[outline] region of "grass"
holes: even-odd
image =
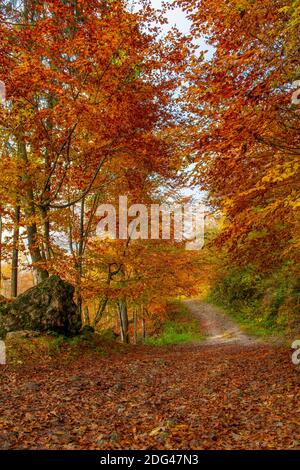
[[[117,343],[104,332],[103,335],[99,334],[84,334],[71,338],[67,338],[61,335],[47,334],[32,338],[13,338],[6,342],[7,354],[7,361],[9,365],[16,366],[20,366],[29,365],[33,362],[42,363],[70,362],[77,359],[84,354],[92,353],[102,357],[106,357],[113,353],[119,353],[124,351],[124,345]]]
[[[288,338],[295,335],[295,332],[299,330],[299,299],[300,279],[291,277],[289,265],[284,265],[272,273],[267,276],[260,275],[253,266],[245,266],[242,268],[233,268],[225,273],[215,284],[208,295],[207,301],[223,308],[241,327],[245,331],[251,334],[265,339],[277,337],[281,339]]]
[[[283,333],[273,321],[269,319],[253,317],[248,317],[241,313],[237,313],[236,311],[229,309],[224,309],[240,326],[243,330],[251,335],[267,339],[268,337],[282,335]]]
[[[208,302],[215,305],[220,308],[238,324],[244,332],[256,337],[266,339],[264,340],[270,339],[273,337],[284,337],[284,332],[275,322],[274,324],[274,319],[270,318],[255,316],[251,309],[251,312],[246,309],[248,308],[244,306],[238,307],[231,307],[223,303],[218,301],[214,298],[209,297],[205,300]]]
[[[161,346],[174,345],[204,340],[199,329],[199,322],[194,318],[183,304],[179,302],[174,302],[168,305],[167,320],[162,324],[161,331],[155,336],[146,338],[145,344],[152,346]]]
[[[124,345],[116,341],[114,336],[110,330],[104,330],[100,334],[96,334],[85,332],[78,336],[70,338],[50,332],[37,337],[28,338],[20,337],[15,337],[6,342],[7,358],[7,363],[14,367],[20,367],[29,366],[33,363],[53,364],[62,363],[69,363],[84,355],[91,354],[107,357],[111,354],[122,354],[130,351],[129,345]],[[204,338],[199,329],[199,323],[181,302],[177,301],[169,304],[165,320],[162,324],[157,334],[146,338],[145,345],[158,346],[172,345],[200,341]]]

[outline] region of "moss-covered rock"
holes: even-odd
[[[7,332],[20,330],[51,331],[68,336],[72,336],[78,334],[82,326],[80,314],[73,299],[74,291],[74,287],[62,280],[57,276],[52,276],[37,286],[30,289],[11,302],[0,301],[0,337],[4,337]]]

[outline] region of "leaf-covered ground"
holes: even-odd
[[[291,363],[291,353],[288,348],[252,343],[247,346],[237,343],[203,344],[162,347],[131,347],[122,353],[112,353],[105,357],[87,351],[75,360],[49,363],[27,365],[21,368],[5,367],[1,369],[0,444],[1,449],[172,449],[300,449],[300,370]]]

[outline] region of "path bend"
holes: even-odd
[[[184,303],[192,314],[200,321],[201,330],[207,337],[205,344],[213,344],[217,345],[226,344],[238,344],[247,346],[252,345],[259,341],[243,332],[239,326],[220,309],[217,307],[200,300],[185,300]]]

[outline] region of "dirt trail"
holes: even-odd
[[[205,344],[213,344],[218,345],[230,343],[238,344],[247,346],[252,345],[258,342],[258,340],[251,337],[246,334],[226,315],[221,310],[214,306],[199,300],[186,300],[184,303],[195,317],[199,319],[202,331],[208,337]]]
[[[300,376],[298,368],[292,364],[290,352],[287,348],[257,342],[246,335],[227,317],[216,308],[199,301],[190,300],[185,303],[198,319],[209,339],[200,343],[163,347],[132,346],[121,353],[113,349],[106,356],[96,351],[82,351],[71,360],[61,351],[43,364],[39,358],[17,367],[7,366],[0,370],[0,449],[102,450],[153,449],[173,450],[188,449],[206,450],[239,449],[300,449],[299,419],[296,414],[299,407]]]

